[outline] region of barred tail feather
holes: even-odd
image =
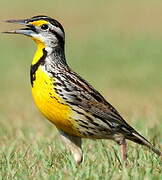
[[[155,148],[151,143],[138,133],[136,132],[132,132],[133,137],[130,138],[129,136],[128,139],[142,145],[146,146],[159,156],[162,156],[162,152]]]

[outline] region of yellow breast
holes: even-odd
[[[34,100],[36,104],[39,109],[43,114],[46,118],[56,125],[57,128],[69,133],[69,134],[78,135],[78,133],[76,130],[76,126],[75,121],[71,118],[72,112],[72,110],[71,109],[57,93],[54,89],[54,83],[55,79],[54,78],[49,76],[46,72],[43,71],[41,65],[37,70],[35,76],[36,78],[33,84],[32,90],[32,94],[34,98]]]

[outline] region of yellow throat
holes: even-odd
[[[37,63],[43,55],[43,49],[45,48],[45,44],[41,41],[37,39],[33,38],[32,39],[36,42],[37,46],[37,49],[33,59],[32,64],[33,65]]]
[[[32,87],[32,93],[35,103],[36,104],[38,108],[46,118],[56,125],[57,128],[62,130],[71,134],[77,135],[78,133],[76,129],[76,122],[71,118],[72,114],[72,110],[71,109],[55,90],[55,84],[54,86],[55,78],[56,77],[51,77],[43,68],[43,66],[39,66],[34,73],[35,73],[31,79],[33,78]],[[41,41],[37,40],[33,39],[37,44],[37,50],[34,56],[31,67],[36,66],[44,55],[44,50],[45,46]]]

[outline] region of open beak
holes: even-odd
[[[22,20],[8,20],[4,22],[10,23],[14,23],[22,25],[24,25],[27,27],[25,28],[14,30],[4,32],[2,33],[15,34],[22,34],[28,36],[32,36],[33,34],[34,32],[34,34],[37,33],[36,29],[33,25],[28,22],[30,22],[29,19],[26,19]]]

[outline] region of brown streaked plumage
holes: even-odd
[[[158,155],[162,157],[162,153],[158,150],[147,140],[142,136],[124,120],[113,106],[105,100],[105,98],[88,83],[76,73],[70,69],[66,61],[64,50],[65,35],[63,27],[58,21],[46,16],[36,16],[32,18],[23,20],[9,20],[10,23],[18,23],[26,25],[28,28],[13,31],[9,31],[6,33],[22,34],[29,36],[37,43],[38,49],[34,57],[31,67],[31,71],[30,73],[31,77],[32,93],[36,104],[45,117],[53,123],[58,129],[62,139],[70,150],[74,157],[75,161],[79,164],[83,158],[81,144],[81,138],[106,139],[111,139],[118,143],[121,147],[122,160],[126,160],[126,139],[130,140],[136,143],[147,146]]]

